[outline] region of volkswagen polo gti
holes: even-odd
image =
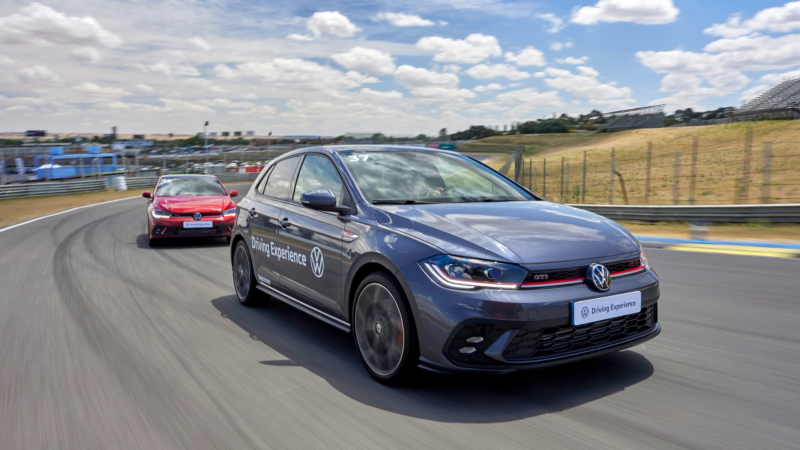
[[[507,372],[573,361],[627,348],[655,337],[661,331],[658,322],[659,281],[638,242],[621,226],[594,213],[540,199],[520,185],[472,158],[453,152],[413,147],[336,146],[301,149],[281,156],[266,166],[239,206],[231,249],[235,292],[242,305],[253,305],[261,292],[296,307],[351,334],[366,371],[383,383],[402,381],[415,367],[444,372]]]

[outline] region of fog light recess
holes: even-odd
[[[460,354],[465,355],[471,354],[475,352],[476,351],[475,347],[463,347],[458,350],[458,351]]]
[[[478,344],[484,341],[484,338],[480,336],[473,336],[466,339],[466,342],[470,344]]]

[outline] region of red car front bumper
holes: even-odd
[[[184,222],[192,224],[199,223],[190,217],[153,218],[152,215],[149,219],[149,233],[151,239],[161,239],[191,237],[225,237],[230,236],[235,222],[235,216],[223,216],[219,215],[211,216],[204,216],[200,222],[210,222],[212,226],[199,228],[188,228],[184,226]]]

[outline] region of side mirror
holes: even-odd
[[[142,197],[147,198],[151,198],[151,193],[150,191],[146,191],[142,193]]]
[[[329,211],[343,213],[350,212],[350,208],[341,206],[336,206],[336,197],[330,189],[319,189],[306,192],[301,195],[301,203],[306,207],[313,209],[324,211]]]
[[[230,193],[230,197],[235,197],[239,195],[238,191],[236,190],[231,190]]]

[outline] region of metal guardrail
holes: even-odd
[[[82,180],[80,181],[52,182],[24,183],[24,184],[0,186],[0,199],[6,199],[39,196],[57,195],[88,192],[102,191],[106,190],[105,180]]]
[[[126,177],[126,184],[128,189],[135,188],[154,188],[160,177],[136,177],[130,178]]]
[[[242,174],[238,173],[229,173],[215,174],[220,181],[224,182],[247,181],[251,181],[256,179],[259,173],[246,173]]]
[[[770,223],[800,223],[800,204],[772,204],[750,205],[702,205],[656,206],[614,205],[588,205],[572,204],[571,206],[593,212],[613,220],[624,220],[654,222],[714,222],[737,223],[763,222]]]

